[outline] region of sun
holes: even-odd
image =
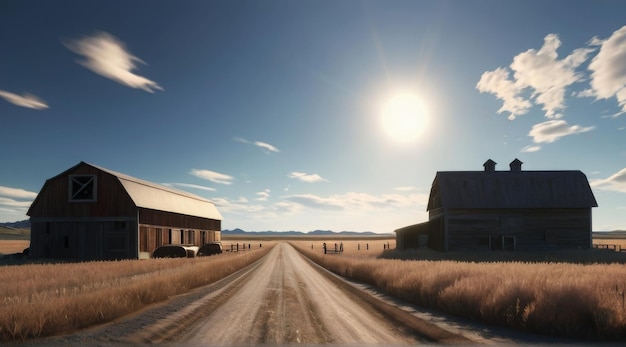
[[[412,93],[407,92],[396,94],[384,104],[382,111],[382,124],[385,131],[390,137],[399,142],[414,142],[420,138],[426,126],[427,117],[424,105],[418,97]]]

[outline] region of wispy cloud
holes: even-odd
[[[328,181],[317,174],[309,174],[301,172],[293,172],[288,175],[289,178],[299,179],[298,180],[309,183],[324,182],[328,182]]]
[[[626,112],[626,26],[624,26],[616,31],[606,40],[600,40],[595,38],[593,43],[601,45],[598,53],[592,60],[589,66],[591,73],[591,94],[598,99],[607,99],[615,97],[623,112]]]
[[[623,168],[618,172],[605,179],[594,179],[590,180],[591,187],[602,190],[619,192],[626,193],[626,168]]]
[[[0,97],[13,104],[18,106],[35,109],[39,110],[49,108],[49,106],[41,99],[31,94],[26,93],[22,95],[18,95],[4,90],[0,90]]]
[[[164,185],[168,186],[177,187],[188,188],[200,190],[209,191],[215,191],[216,189],[214,188],[200,185],[184,183],[164,183]]]
[[[37,195],[37,193],[28,191],[23,189],[0,186],[0,196],[15,198],[22,199],[35,199]]]
[[[37,193],[28,191],[23,189],[0,186],[0,209],[4,214],[14,216],[15,220],[22,219],[26,217],[25,215],[27,210],[30,206],[37,195]]]
[[[575,50],[569,55],[559,60],[557,50],[561,46],[561,42],[556,34],[549,34],[544,39],[544,44],[539,50],[531,49],[521,53],[514,57],[509,69],[501,67],[493,71],[484,72],[476,86],[481,93],[491,93],[504,102],[498,113],[508,112],[510,121],[526,113],[534,104],[541,105],[547,118],[553,119],[562,117],[560,113],[565,107],[565,91],[568,86],[580,81],[585,77],[575,70],[587,60],[588,55],[596,48],[580,48]],[[530,98],[526,99],[522,96],[527,90],[531,93]],[[511,80],[510,71],[514,72]]]
[[[225,174],[219,173],[214,171],[198,169],[191,169],[190,174],[200,178],[208,180],[215,183],[221,184],[230,185],[234,179],[233,177]]]
[[[373,195],[365,193],[350,192],[345,194],[332,195],[325,197],[312,194],[301,194],[285,196],[286,200],[297,203],[310,208],[326,210],[361,210],[391,208],[426,206],[428,199],[428,195],[422,194],[391,194]]]
[[[248,200],[244,198],[232,199],[224,197],[218,198],[212,198],[212,200],[218,208],[222,213],[232,213],[251,214],[258,213],[267,209],[265,206],[258,204],[250,204]]]
[[[259,197],[255,200],[260,201],[267,201],[270,195],[270,189],[265,189],[264,191],[258,192],[255,194]]]
[[[402,187],[397,187],[393,188],[393,190],[398,191],[412,191],[416,190],[416,187],[410,186],[400,186]]]
[[[65,43],[66,47],[75,53],[83,56],[85,60],[78,62],[83,66],[102,76],[113,80],[124,85],[134,88],[138,88],[146,91],[152,93],[156,90],[162,90],[164,89],[155,82],[144,77],[134,74],[132,71],[136,69],[136,62],[145,64],[145,62],[128,51],[123,43],[112,35],[103,31],[92,36],[76,40],[70,40]]]
[[[594,127],[582,127],[578,125],[574,125],[570,126],[565,120],[550,120],[542,123],[535,124],[529,132],[528,136],[532,137],[535,143],[551,143],[562,137],[566,136],[590,131],[594,129]]]
[[[270,154],[270,152],[272,152],[277,153],[281,151],[276,147],[272,145],[265,142],[257,141],[250,141],[246,139],[238,137],[237,137],[232,140],[234,140],[241,143],[254,145],[262,149],[266,154]]]
[[[533,145],[528,145],[521,149],[521,152],[527,153],[536,152],[540,150],[541,148],[541,146]]]

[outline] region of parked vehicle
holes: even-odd
[[[215,254],[221,254],[222,252],[222,246],[221,242],[211,242],[206,244],[201,247],[200,248],[197,255],[200,256],[209,256]]]
[[[158,247],[153,253],[153,258],[172,258],[195,257],[198,252],[199,247],[194,245],[172,244],[168,244]]]

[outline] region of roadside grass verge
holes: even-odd
[[[305,243],[292,242],[294,246],[302,253],[320,265],[342,276],[378,287],[392,296],[420,306],[438,309],[451,314],[494,325],[499,325],[535,333],[585,340],[596,340],[623,341],[626,337],[626,266],[618,263],[602,264],[583,261],[579,263],[556,262],[496,261],[483,262],[454,260],[416,260],[384,259],[354,255],[325,255],[318,249],[312,249]]]
[[[215,256],[191,258],[136,260],[55,264],[31,264],[15,266],[0,266],[0,292],[4,295],[0,301],[0,342],[19,340],[63,334],[98,324],[104,323],[136,311],[148,305],[159,302],[197,287],[215,282],[258,260],[274,246],[269,244],[263,248],[247,252],[227,253]]]

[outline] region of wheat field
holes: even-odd
[[[227,253],[209,257],[91,262],[58,264],[31,264],[8,266],[0,266],[0,292],[3,296],[0,300],[0,342],[26,339],[65,333],[108,321],[136,311],[147,305],[165,300],[171,296],[187,292],[191,289],[217,281],[259,259],[272,248],[272,244],[268,244],[263,248],[248,252]]]
[[[605,264],[591,263],[497,261],[485,262],[442,260],[416,260],[382,259],[364,253],[336,255],[326,255],[304,242],[291,242],[304,254],[322,266],[342,276],[376,286],[391,295],[416,305],[439,309],[445,312],[485,323],[510,327],[530,332],[579,339],[602,340],[623,340],[626,336],[626,266],[620,263]],[[384,251],[375,251],[381,256]]]

